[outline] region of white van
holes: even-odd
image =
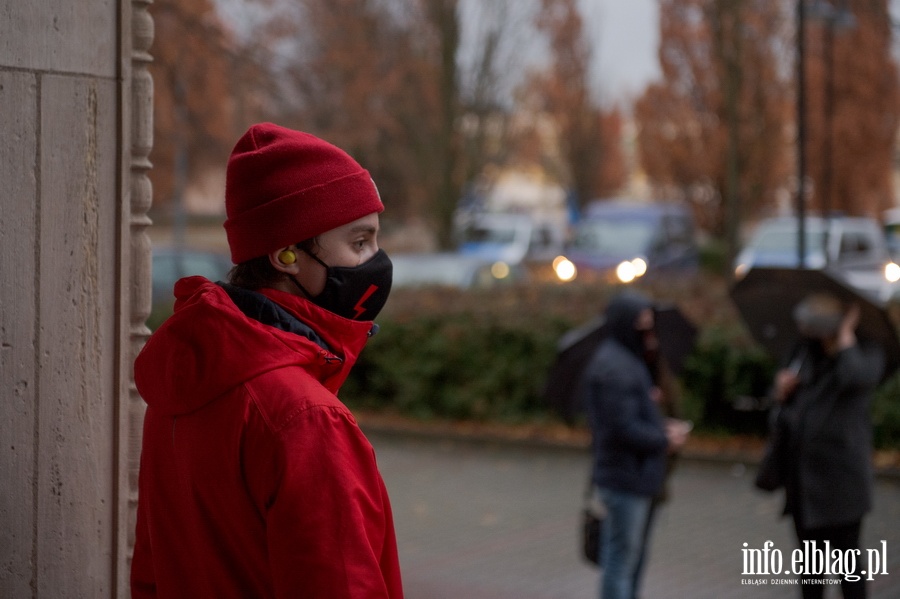
[[[804,267],[810,269],[826,269],[838,275],[851,286],[883,301],[892,299],[898,292],[898,284],[892,273],[897,274],[897,266],[892,262],[882,229],[874,218],[835,216],[826,218],[815,216],[805,218],[805,237]],[[759,223],[750,240],[736,258],[734,266],[735,276],[739,278],[754,266],[795,268],[799,265],[798,218],[789,216],[766,219]]]

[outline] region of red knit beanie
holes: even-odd
[[[268,123],[252,125],[235,145],[227,165],[225,199],[227,219],[224,225],[231,251],[232,261],[236,264],[267,254],[277,249],[311,238],[374,212],[382,212],[384,207],[369,173],[344,151],[312,135]]]

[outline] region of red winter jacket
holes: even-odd
[[[135,362],[135,383],[146,404],[140,472],[136,535],[131,577],[133,598],[402,598],[401,580],[390,504],[372,448],[348,410],[335,395],[365,343],[373,324],[346,320],[293,295],[265,289],[255,299],[278,312],[300,327],[309,326],[329,350],[303,335],[273,327],[245,316],[222,287],[198,276],[177,282],[175,313],[150,339]]]

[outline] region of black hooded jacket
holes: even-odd
[[[874,483],[872,456],[873,447],[870,408],[873,394],[883,371],[883,353],[879,348],[856,345],[829,357],[813,343],[805,342],[806,358],[800,371],[800,382],[794,395],[782,408],[780,422],[788,441],[785,514],[793,514],[803,528],[811,529],[842,525],[858,521],[871,509]]]
[[[598,487],[654,497],[660,490],[665,479],[667,441],[664,421],[651,396],[653,385],[652,376],[645,360],[643,336],[634,326],[640,311],[653,306],[649,300],[635,293],[627,293],[615,297],[608,306],[605,315],[609,336],[601,343],[585,371],[581,382],[593,443],[593,481]]]

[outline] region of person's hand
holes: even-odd
[[[860,313],[860,309],[858,304],[853,304],[848,310],[843,319],[839,328],[837,340],[837,350],[839,351],[854,346],[857,341],[855,331],[859,323]]]
[[[782,403],[786,401],[793,393],[798,385],[799,379],[796,373],[788,369],[783,369],[776,373],[774,395],[776,400]]]
[[[668,443],[668,452],[675,453],[685,445],[692,427],[692,422],[671,418],[666,420],[666,425],[665,430]]]

